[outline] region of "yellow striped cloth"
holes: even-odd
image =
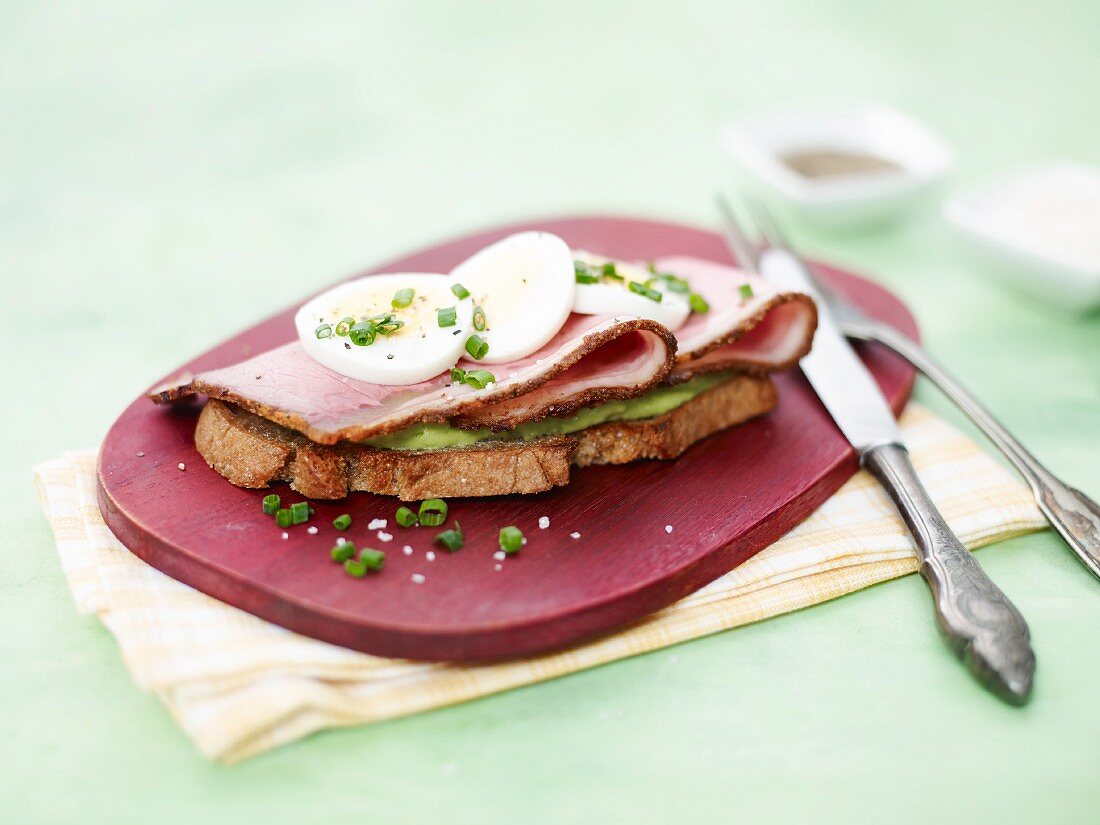
[[[117,639],[126,664],[140,688],[155,692],[205,756],[227,762],[236,762],[323,728],[372,722],[454,703],[554,677],[823,602],[916,569],[911,541],[883,493],[865,472],[857,474],[805,522],[746,563],[683,600],[612,635],[564,651],[505,663],[474,665],[427,664],[369,656],[300,636],[222,603],[170,578],[132,556],[104,525],[95,500],[95,452],[85,450],[42,465],[34,471],[40,498],[54,533],[63,569],[80,612],[96,614]],[[1026,489],[970,440],[927,411],[911,404],[900,421],[917,469],[953,529],[970,548],[1042,528],[1045,524]]]

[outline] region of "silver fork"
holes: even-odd
[[[1021,474],[1030,487],[1038,507],[1087,569],[1100,579],[1100,506],[1085,494],[1061,481],[1024,448],[984,406],[918,344],[890,325],[872,318],[814,275],[812,265],[804,262],[806,269],[845,336],[853,339],[879,343],[897,353],[930,380],[961,409]],[[718,200],[726,237],[743,267],[754,272],[758,269],[759,251],[741,230],[728,202],[721,196]],[[757,203],[747,201],[755,222],[770,244],[795,254],[780,228],[767,210]]]

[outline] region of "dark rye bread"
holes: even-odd
[[[541,492],[569,482],[570,465],[617,464],[644,458],[674,458],[703,437],[770,411],[778,401],[774,387],[767,377],[740,375],[701,394],[667,414],[639,421],[601,424],[570,435],[549,436],[528,442],[490,441],[467,447],[427,451],[388,450],[347,442],[332,446],[318,445],[302,435],[224,401],[210,399],[199,416],[195,437],[197,448],[209,465],[233,484],[248,488],[263,488],[276,481],[284,481],[301,494],[313,499],[340,499],[350,491],[368,491],[409,501],[435,497],[489,496]]]

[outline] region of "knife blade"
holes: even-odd
[[[917,476],[888,403],[873,378],[844,337],[801,260],[789,249],[772,247],[760,253],[757,267],[761,276],[784,289],[806,293],[813,297],[818,307],[818,325],[810,353],[799,362],[803,372],[837,426],[858,453],[861,465],[879,481],[893,502],[914,539],[921,573],[932,591],[938,626],[951,648],[985,687],[1012,704],[1023,704],[1030,695],[1036,665],[1027,625],[1019,611],[986,574],[950,529]]]

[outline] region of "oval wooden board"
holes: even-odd
[[[575,469],[570,486],[539,495],[450,501],[451,511],[466,531],[466,548],[425,560],[435,529],[403,529],[394,524],[395,499],[360,493],[335,503],[316,502],[315,536],[303,525],[289,529],[289,539],[260,508],[264,491],[237,489],[207,467],[192,443],[198,404],[167,410],[138,397],[107,434],[99,458],[100,507],[111,530],[139,557],[182,582],[272,622],[319,639],[379,655],[435,660],[469,660],[517,656],[566,645],[613,629],[678,600],[746,560],[804,519],[856,471],[858,460],[798,371],[778,376],[779,408],[766,417],[708,438],[674,461]],[[725,263],[730,259],[718,235],[679,225],[623,218],[577,218],[505,227],[427,249],[374,270],[445,271],[483,245],[519,229],[541,228],[561,235],[570,245],[632,260],[682,253]],[[230,364],[293,338],[292,307],[180,367],[174,374]],[[348,539],[387,550],[386,570],[363,580],[350,579],[328,556],[338,534],[330,522],[344,511],[354,516]],[[826,267],[823,274],[867,310],[915,336],[915,321],[896,297],[870,282]],[[897,412],[910,394],[914,372],[890,353],[875,349],[860,352]],[[529,543],[497,571],[493,555],[500,526],[519,525]],[[389,519],[393,542],[382,545],[366,525],[374,517]],[[284,502],[303,499],[280,484]],[[539,516],[549,516],[550,529],[538,529]],[[401,553],[405,543],[415,548],[411,557]],[[412,582],[414,572],[426,576],[424,583]]]

